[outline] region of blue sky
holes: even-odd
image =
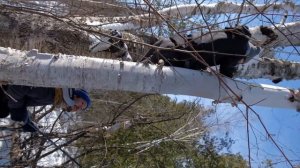
[[[289,160],[291,160],[293,164],[300,164],[300,113],[295,110],[287,109],[281,109],[269,107],[254,107],[254,109],[259,115],[272,137],[284,152]],[[188,96],[178,96],[170,95],[170,97],[175,98],[179,101],[186,100],[192,101],[196,99],[200,101],[205,107],[211,107],[216,109],[216,113],[210,121],[219,122],[214,124],[220,125],[214,129],[216,136],[225,136],[226,131],[230,132],[230,137],[235,140],[235,143],[230,150],[234,153],[240,153],[246,159],[248,159],[247,137],[246,126],[246,122],[241,112],[236,108],[228,104],[223,104],[212,107],[211,100]],[[250,131],[251,161],[253,167],[259,167],[264,160],[269,159],[275,161],[274,167],[279,168],[292,167],[287,164],[284,158],[274,144],[268,137],[256,116],[250,113],[250,122],[252,126],[252,130]],[[292,88],[300,88],[300,80],[292,80],[290,81],[283,81],[275,85],[277,86]],[[292,60],[300,62],[300,55],[293,55],[279,54],[279,58]],[[270,80],[262,79],[258,79],[249,81],[248,82],[274,85]],[[295,52],[292,47],[284,48],[284,51]],[[243,105],[239,105],[240,109],[245,113],[245,109]]]
[[[294,110],[262,107],[254,107],[254,110],[258,113],[269,132],[290,160],[297,160],[300,165],[300,147],[299,143],[300,137],[300,114]],[[201,98],[201,103],[208,107],[216,108],[216,113],[210,121],[214,121],[216,126],[214,130],[214,134],[223,137],[228,130],[230,136],[235,142],[231,149],[232,153],[239,153],[246,159],[248,159],[247,139],[246,122],[240,111],[228,104],[224,104],[215,106],[211,106],[211,100]],[[274,167],[282,168],[290,166],[280,161],[285,161],[283,157],[273,143],[268,138],[266,133],[262,127],[256,116],[250,114],[250,121],[253,131],[250,131],[250,137],[252,165],[254,167],[258,167],[265,159],[270,159],[276,162],[280,162],[282,163],[275,164]],[[172,94],[172,98],[176,97],[177,101],[188,100],[192,101],[199,98],[187,96],[173,96]],[[244,113],[246,109],[241,105],[240,107]],[[300,84],[299,80],[291,83]]]
[[[300,113],[295,110],[287,109],[281,109],[269,107],[262,107],[254,106],[254,109],[259,115],[272,137],[284,152],[289,160],[294,164],[300,164]],[[230,150],[234,153],[239,153],[246,159],[248,159],[247,137],[246,126],[246,122],[240,111],[245,113],[245,109],[243,105],[239,105],[241,111],[229,104],[223,104],[215,106],[212,106],[212,101],[207,99],[188,96],[180,96],[168,95],[172,98],[176,98],[179,101],[187,100],[192,101],[197,100],[206,107],[216,108],[216,114],[212,117],[212,121],[217,121],[218,128],[215,128],[215,134],[218,136],[225,136],[226,131],[229,131],[231,138],[235,140],[235,143]],[[270,159],[277,163],[273,167],[278,168],[292,167],[287,164],[284,158],[274,144],[268,137],[256,116],[250,114],[250,121],[253,131],[250,131],[251,157],[252,167],[259,167],[265,159]],[[300,80],[294,80],[292,81],[283,81],[276,85],[295,89],[300,87]],[[274,85],[270,80],[262,79],[249,81],[247,82],[260,83]],[[300,63],[300,56],[297,57]]]

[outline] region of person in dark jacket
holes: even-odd
[[[28,86],[10,85],[4,85],[0,90],[0,118],[5,118],[10,114],[13,121],[21,122],[22,124],[23,131],[28,132],[33,132],[37,131],[36,124],[32,122],[30,118],[30,114],[27,109],[28,106],[34,106],[53,105],[58,108],[62,108],[64,110],[68,112],[73,112],[83,110],[85,110],[90,107],[91,101],[88,94],[85,90],[81,89],[59,88],[32,87]]]
[[[171,66],[191,69],[196,70],[206,70],[208,66],[210,67],[219,65],[219,72],[224,75],[228,77],[232,78],[237,70],[237,65],[244,63],[248,61],[260,53],[261,49],[255,46],[249,42],[249,38],[252,36],[247,26],[238,26],[234,28],[225,28],[224,32],[222,37],[212,40],[210,35],[208,39],[202,41],[200,37],[193,40],[192,35],[188,35],[186,38],[190,43],[190,45],[187,45],[184,40],[184,45],[180,44],[175,38],[160,39],[152,45],[160,47],[159,49],[155,48],[150,49],[145,55],[141,61],[141,62],[145,63],[149,63],[158,64],[161,59],[165,66]],[[193,54],[190,52],[195,52],[196,50],[197,54]],[[182,52],[179,50],[187,51],[189,52]],[[169,48],[167,49],[160,49],[162,48]],[[171,50],[176,49],[178,50]]]

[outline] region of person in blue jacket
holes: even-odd
[[[27,109],[28,106],[34,106],[53,105],[58,108],[61,108],[65,111],[69,112],[73,112],[80,111],[88,109],[91,105],[91,100],[88,94],[85,90],[81,89],[63,88],[55,88],[35,87],[15,85],[3,85],[0,90],[0,118],[5,118],[10,114],[12,120],[22,124],[23,131],[28,132],[36,132],[37,130],[36,124],[31,120],[30,115]]]

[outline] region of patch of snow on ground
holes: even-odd
[[[39,121],[38,125],[42,126],[41,131],[45,133],[53,132],[58,133],[67,133],[68,131],[75,123],[80,118],[76,118],[77,115],[73,113],[69,113],[63,112],[62,115],[60,111],[56,110],[56,111],[51,112],[45,116]],[[3,130],[5,131],[0,131],[0,166],[9,166],[10,162],[10,158],[9,154],[11,145],[10,135],[12,131]],[[45,166],[49,167],[58,166],[62,165],[62,164],[70,159],[66,156],[62,151],[58,150],[47,156],[43,158],[38,161],[38,166]],[[62,149],[67,152],[70,156],[74,157],[74,155],[79,151],[74,147],[63,147]],[[42,151],[42,155],[52,150],[56,147],[49,141],[43,146],[48,148]],[[10,125],[11,121],[9,117],[0,120],[0,126]],[[50,139],[58,145],[64,144],[67,140],[64,138],[59,139],[55,137],[54,139]],[[29,138],[30,133],[21,133],[20,137],[23,139]],[[50,107],[49,105],[41,114],[47,111]],[[33,155],[37,152],[33,150],[32,154]],[[60,117],[57,121],[57,119],[60,115]]]

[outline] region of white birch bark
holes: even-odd
[[[189,17],[202,14],[205,15],[209,14],[210,15],[227,13],[228,14],[239,13],[246,14],[250,14],[274,12],[289,12],[295,14],[300,12],[300,5],[297,5],[291,2],[286,3],[272,4],[255,4],[255,5],[247,3],[243,5],[230,2],[217,2],[219,3],[203,4],[200,5],[196,4],[178,5],[176,6],[168,7],[158,11],[159,14],[163,16],[166,20],[173,19],[180,19],[183,17]],[[101,28],[106,29],[127,30],[138,29],[142,28],[149,27],[149,25],[154,26],[159,25],[165,21],[158,17],[154,14],[145,13],[147,14],[143,14],[134,16],[114,17],[113,18],[107,17],[92,17],[86,18],[80,17],[74,18],[73,17],[74,21],[81,20],[79,21],[86,20],[87,24],[96,26],[97,24]]]
[[[68,87],[92,89],[118,90],[145,93],[175,94],[196,96],[208,98],[216,100],[220,102],[234,102],[231,98],[235,95],[241,98],[246,104],[250,105],[267,106],[277,108],[288,108],[295,109],[299,108],[299,103],[288,101],[287,97],[290,93],[289,89],[285,88],[268,85],[255,85],[226,78],[218,78],[217,76],[207,73],[180,68],[176,68],[164,67],[161,69],[153,65],[146,66],[132,62],[122,62],[114,60],[65,55],[56,55],[39,53],[35,50],[28,52],[4,48],[0,47],[0,80],[7,81],[12,84],[22,85],[52,87]],[[229,86],[232,91],[225,86]]]
[[[300,79],[300,64],[299,62],[295,62],[283,60],[274,59],[270,58],[257,58],[245,64],[240,64],[237,72],[234,76],[234,78],[249,79],[254,79],[261,78],[268,79],[281,78],[287,80],[296,80]]]

